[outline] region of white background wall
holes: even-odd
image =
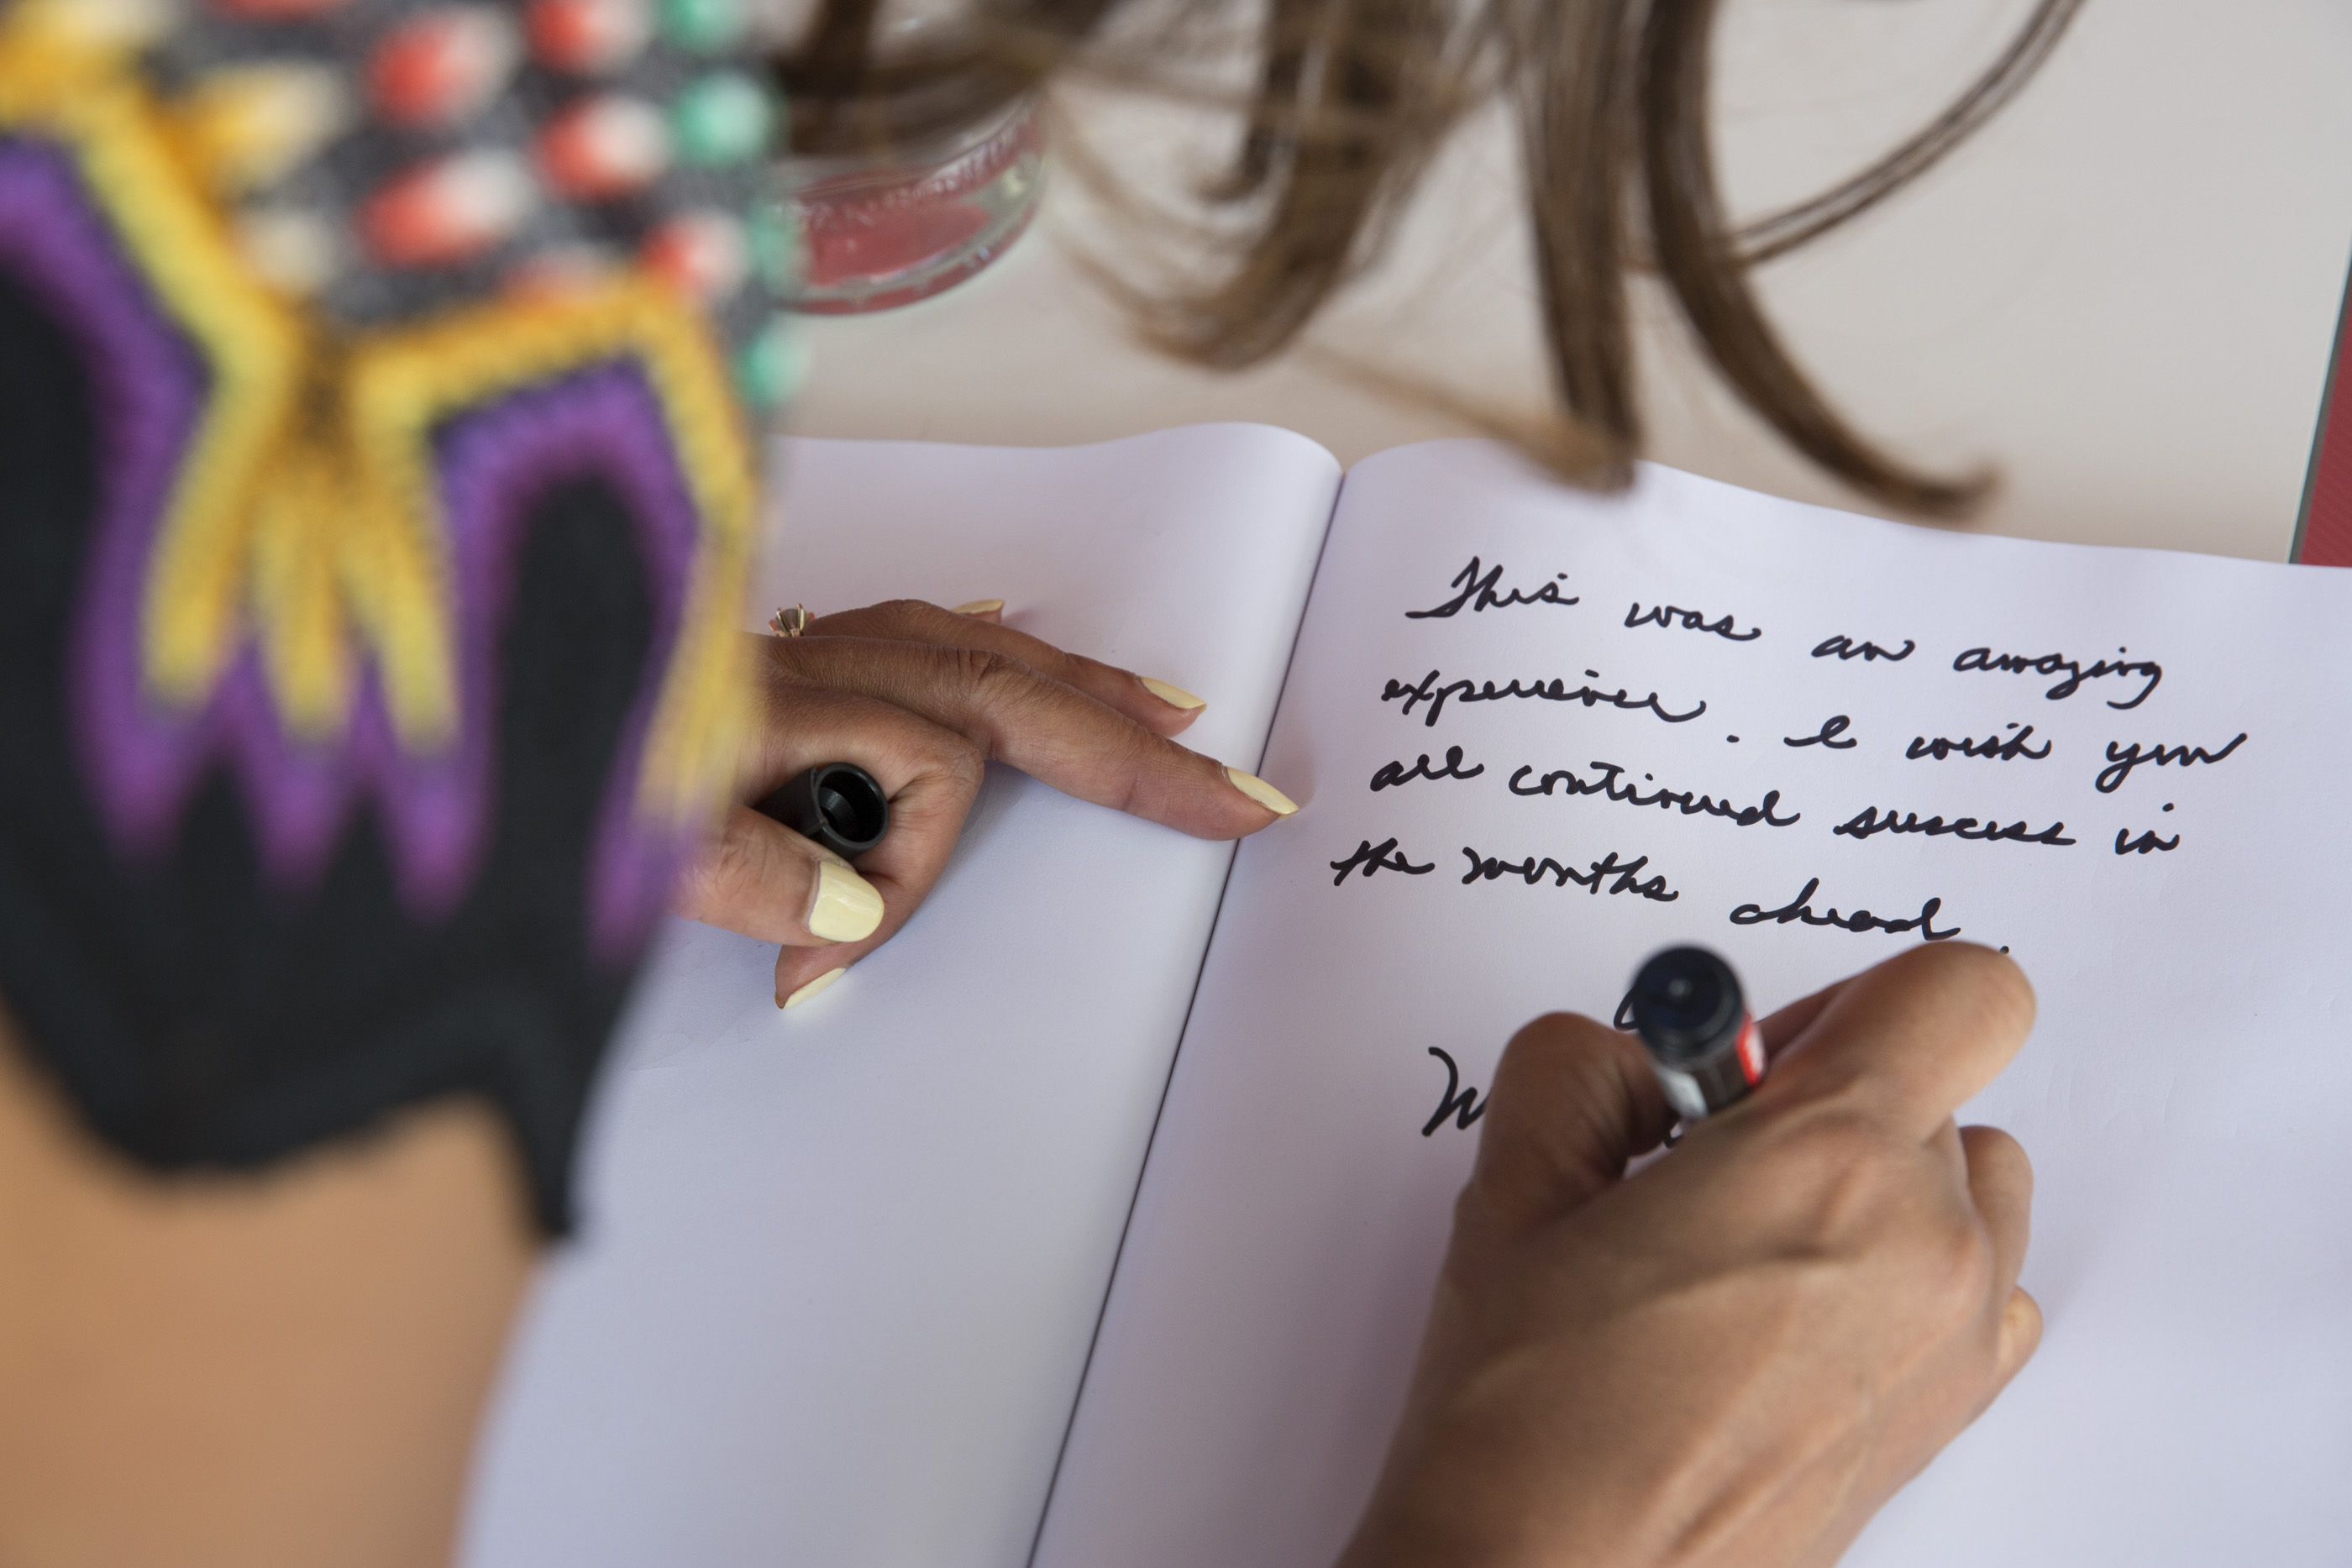
[[[1862,425],[1923,463],[1996,462],[2007,482],[1977,527],[2019,535],[2282,558],[2292,529],[2352,239],[2352,10],[2336,0],[2093,0],[2033,88],[1968,148],[1883,210],[1766,271],[1762,287],[1790,342]],[[1299,429],[1349,460],[1393,444],[1456,431],[1432,409],[1386,401],[1297,356],[1240,376],[1191,371],[1135,346],[1070,256],[1101,233],[1072,180],[1060,180],[1038,230],[990,273],[931,302],[871,318],[812,321],[816,372],[791,423],[800,434],[1034,444],[1087,442],[1195,420],[1255,419]],[[2024,0],[1729,0],[1719,50],[1720,152],[1727,187],[1742,213],[1777,206],[1856,168],[1928,115],[1993,54],[2031,5]],[[1316,331],[1321,345],[1532,410],[1545,392],[1507,130],[1490,119],[1453,152],[1386,266]],[[1644,308],[1645,391],[1660,461],[1780,495],[1853,506],[1714,387],[1654,302]],[[1079,102],[1074,115],[1090,142],[1133,166],[1164,174],[1198,144],[1167,110]]]

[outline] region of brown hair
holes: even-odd
[[[1252,365],[1290,344],[1339,287],[1376,256],[1426,163],[1469,110],[1500,96],[1514,103],[1524,145],[1544,334],[1565,419],[1517,434],[1552,466],[1587,485],[1622,485],[1643,437],[1633,390],[1627,276],[1654,269],[1675,299],[1697,343],[1738,396],[1811,460],[1870,498],[1916,515],[1956,517],[1990,488],[1987,476],[1937,477],[1894,459],[1846,423],[1791,359],[1749,287],[1749,269],[1847,222],[1932,166],[2015,96],[2056,45],[2082,0],[2041,0],[2000,57],[1938,116],[1870,167],[1817,197],[1735,228],[1721,207],[1710,137],[1710,48],[1718,0],[1263,0],[1252,89],[1239,103],[1243,131],[1230,167],[1201,195],[1234,220],[1223,271],[1200,287],[1131,299],[1150,339],[1176,355],[1217,368]],[[907,144],[981,121],[1072,60],[1129,81],[1167,83],[1144,49],[1111,50],[1097,38],[1121,0],[984,0],[947,37],[891,59],[877,55],[877,0],[822,0],[807,37],[778,67],[792,103],[794,150],[817,153]],[[1219,0],[1175,0],[1177,30],[1209,16]]]

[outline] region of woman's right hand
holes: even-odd
[[[1790,1568],[1832,1563],[1885,1500],[1988,1406],[2036,1349],[2040,1310],[2016,1284],[2027,1243],[2032,1171],[2018,1144],[1996,1129],[1956,1126],[1951,1113],[1994,1077],[2022,1042],[2034,1012],[2031,989],[2014,964],[1983,947],[1921,946],[1767,1019],[1774,1071],[1748,1101],[1696,1126],[1673,1152],[1628,1178],[1626,1160],[1656,1145],[1672,1120],[1638,1043],[1591,1019],[1554,1015],[1527,1026],[1502,1058],[1400,1432],[1344,1568],[1445,1564],[1447,1568]]]

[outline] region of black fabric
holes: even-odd
[[[22,1038],[95,1134],[152,1169],[250,1168],[380,1121],[396,1108],[454,1093],[484,1095],[511,1125],[540,1222],[552,1234],[568,1228],[570,1166],[590,1082],[630,976],[588,959],[584,883],[596,813],[653,637],[653,612],[630,520],[607,487],[589,481],[551,487],[535,507],[500,655],[494,841],[467,895],[444,921],[421,925],[402,907],[371,807],[357,811],[322,880],[299,896],[272,887],[259,875],[243,794],[218,770],[199,788],[171,850],[151,862],[118,862],[85,791],[70,743],[65,654],[100,477],[89,382],[68,338],[37,302],[0,272],[0,995]]]

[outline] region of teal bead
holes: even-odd
[[[737,356],[735,369],[739,390],[745,402],[756,413],[765,414],[781,407],[804,382],[811,360],[804,336],[793,329],[787,319],[780,315],[771,319]]]
[[[755,268],[766,288],[778,297],[789,296],[797,282],[802,258],[800,231],[781,203],[771,200],[757,203],[749,213],[747,237]]]
[[[708,167],[740,163],[764,156],[777,120],[773,98],[755,80],[743,73],[730,71],[709,74],[688,86],[675,103],[672,115],[677,150],[682,162]]]
[[[660,17],[664,36],[677,47],[695,53],[716,53],[734,47],[745,33],[746,20],[742,0],[662,0]]]

